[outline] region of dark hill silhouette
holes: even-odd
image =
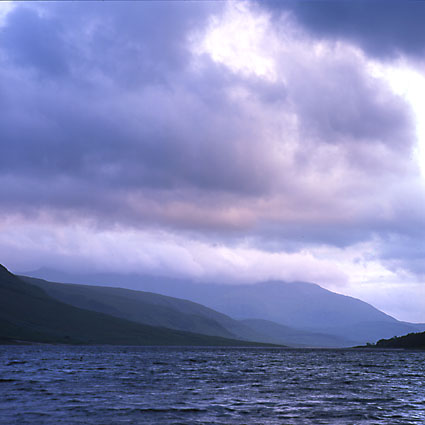
[[[383,339],[377,342],[376,347],[381,348],[414,349],[418,349],[425,350],[425,331],[420,333],[412,333],[399,337],[394,337],[390,339]]]
[[[209,336],[144,325],[103,314],[74,307],[51,298],[41,289],[25,282],[11,273],[0,264],[0,341],[4,342],[13,341],[22,341],[52,343],[99,344],[146,345],[220,345],[225,346],[250,345],[250,343],[235,340]]]

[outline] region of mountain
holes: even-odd
[[[241,321],[250,327],[250,328],[263,336],[264,340],[271,343],[280,343],[284,341],[286,345],[293,347],[325,347],[330,348],[351,347],[356,345],[355,339],[350,339],[351,335],[346,337],[341,337],[325,334],[307,331],[300,329],[293,328],[271,321],[260,319],[246,319]]]
[[[123,288],[94,286],[77,284],[67,284],[47,281],[40,279],[21,276],[22,280],[43,289],[48,295],[60,301],[83,309],[92,310],[144,324],[210,335],[249,340],[268,342],[261,334],[254,331],[248,326],[223,314],[197,303],[190,301],[148,292],[137,291]]]
[[[172,297],[152,293],[119,288],[50,282],[40,279],[21,276],[23,280],[40,287],[54,298],[75,306],[96,311],[131,320],[136,322],[211,335],[221,336],[231,338],[302,347],[348,347],[356,344],[355,340],[309,332],[292,328],[268,321],[251,319],[239,321],[197,303]]]
[[[370,305],[358,299],[334,293],[315,284],[302,282],[283,282],[275,281],[249,285],[189,284],[190,299],[238,319],[262,319],[278,323],[292,328],[344,338],[361,343],[374,342],[380,339],[424,330],[425,326],[401,322]]]
[[[100,274],[73,275],[46,269],[41,269],[28,274],[32,276],[44,278],[53,277],[62,282],[74,282],[126,287],[194,301],[239,320],[250,319],[260,319],[265,321],[260,327],[250,326],[254,331],[269,335],[275,334],[276,329],[271,322],[310,334],[307,340],[314,334],[325,334],[358,345],[408,333],[425,330],[425,325],[399,321],[370,305],[358,299],[334,293],[313,283],[272,281],[253,284],[233,285],[227,284],[201,283],[180,279],[130,274],[125,275],[104,273]],[[314,345],[320,345],[323,340],[319,338]],[[269,327],[268,331],[263,330],[265,326]],[[340,346],[346,346],[343,342]]]
[[[391,348],[414,349],[418,349],[425,350],[425,331],[420,333],[412,333],[399,337],[394,337],[390,339],[385,339],[379,340],[376,344],[376,348]]]
[[[249,343],[235,340],[192,333],[145,325],[99,313],[78,308],[53,299],[43,290],[22,280],[11,273],[0,264],[0,341],[4,342],[13,341],[23,341],[53,343],[144,345],[220,345],[224,346],[253,345]]]

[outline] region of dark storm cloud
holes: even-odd
[[[179,76],[179,68],[187,65],[186,36],[192,21],[202,26],[202,8],[196,5],[188,11],[186,4],[170,5],[165,11],[158,4],[148,3],[142,7],[132,4],[124,8],[114,4],[92,6],[82,14],[78,8],[68,6],[47,8],[47,17],[32,8],[19,7],[12,11],[3,30],[0,42],[7,59],[21,67],[6,69],[3,81],[10,80],[2,88],[4,111],[2,126],[4,133],[11,139],[3,141],[7,155],[3,157],[3,170],[20,168],[48,172],[95,173],[96,167],[107,170],[102,178],[114,173],[113,164],[135,161],[158,170],[170,167],[170,176],[175,174],[173,168],[184,168],[180,162],[188,160],[181,137],[167,120],[178,119],[178,108],[171,104],[176,86],[189,84]],[[62,69],[72,69],[72,75],[65,76],[59,81],[36,81],[27,68],[34,68],[46,75],[56,70],[49,67],[53,63],[63,63]],[[133,175],[137,167],[126,168],[116,170],[127,185],[134,178],[137,184],[156,184],[145,180],[155,173],[145,176]],[[221,107],[217,96],[215,105],[206,105],[201,101],[187,107],[202,108],[197,117],[194,109],[191,124],[195,130],[203,112]],[[215,138],[214,134],[208,135],[201,124],[196,138]],[[164,177],[159,177],[157,184],[173,185]],[[61,54],[68,45],[72,45],[65,59]],[[137,86],[127,86],[131,79]],[[210,149],[205,140],[203,148]],[[214,162],[214,155],[209,155],[210,161]],[[216,74],[215,85],[220,84]]]
[[[194,186],[213,190],[256,191],[261,187],[261,176],[245,176],[243,159],[250,160],[248,151],[233,140],[239,138],[241,143],[248,137],[255,137],[256,129],[239,118],[230,123],[219,114],[225,109],[229,115],[238,112],[232,104],[222,100],[212,105],[210,95],[208,104],[189,93],[190,87],[184,87],[181,95],[160,87],[141,89],[137,95],[118,93],[115,88],[110,91],[96,88],[89,91],[73,86],[66,88],[66,83],[48,90],[42,87],[19,86],[20,81],[16,80],[14,85],[3,88],[4,98],[8,99],[6,113],[0,118],[3,134],[4,155],[0,158],[0,163],[3,173],[18,173],[36,178],[50,178],[56,176],[68,176],[96,181],[100,187],[154,188],[171,189],[177,186]],[[183,87],[188,81],[181,81]]]
[[[67,4],[32,5],[24,4],[14,8],[6,17],[6,23],[0,34],[1,47],[13,61],[20,66],[34,68],[45,74],[62,73],[72,68],[74,79],[84,79],[84,70],[97,71],[125,84],[147,80],[151,82],[162,82],[162,73],[168,73],[170,69],[178,69],[186,64],[188,56],[186,38],[189,29],[204,25],[210,13],[220,7],[209,3],[193,4],[170,2],[165,9],[162,2],[128,3],[124,6],[122,2],[86,3],[83,8],[71,2]]]
[[[99,217],[111,215],[115,220],[148,221],[162,218],[155,211],[163,201],[203,202],[204,195],[180,193],[191,187],[194,191],[257,193],[265,188],[269,172],[265,170],[246,172],[246,166],[260,159],[261,155],[249,148],[249,139],[259,139],[254,123],[249,123],[240,107],[222,93],[234,82],[234,77],[221,67],[209,62],[208,71],[200,75],[187,68],[189,61],[186,38],[195,22],[199,27],[212,7],[196,6],[188,10],[186,4],[173,5],[165,10],[153,3],[121,8],[100,3],[83,10],[69,4],[37,9],[21,6],[12,11],[2,32],[1,51],[5,54],[2,72],[1,101],[3,113],[0,118],[2,133],[0,162],[2,181],[3,207],[22,211],[37,210],[41,208],[54,209],[80,210]],[[15,59],[32,48],[31,39],[37,44],[44,34],[50,34],[43,45],[43,55],[26,55],[24,61]],[[59,74],[46,64],[61,62],[68,72]],[[22,25],[23,18],[33,23],[28,28]],[[134,198],[140,198],[139,205],[132,205]],[[161,31],[152,27],[158,24],[164,25]],[[12,36],[22,32],[26,37]],[[166,215],[163,220],[174,220]]]
[[[61,28],[56,19],[43,18],[39,17],[35,11],[29,8],[19,7],[12,11],[7,18],[7,25],[0,31],[0,43],[1,47],[6,53],[11,61],[19,66],[32,68],[47,76],[61,75],[67,73],[66,46],[61,39]]]
[[[215,230],[219,238],[228,238],[229,228],[244,235],[252,233],[268,240],[286,239],[301,243],[328,243],[341,246],[367,239],[376,229],[380,198],[392,206],[390,186],[409,159],[413,142],[411,117],[405,103],[390,92],[387,85],[370,77],[349,54],[320,59],[295,51],[288,57],[276,57],[277,69],[285,75],[286,81],[269,81],[250,75],[241,75],[203,55],[198,56],[196,67],[189,46],[189,36],[205,27],[212,12],[220,13],[223,3],[133,3],[91,2],[83,7],[77,3],[35,5],[20,5],[10,12],[0,34],[0,96],[1,116],[0,192],[3,213],[35,213],[45,210],[136,226],[156,225],[202,232]],[[397,226],[398,216],[394,216],[391,226]]]
[[[357,143],[381,143],[402,149],[410,149],[415,139],[410,125],[411,119],[408,105],[395,97],[381,82],[366,76],[364,72],[348,63],[341,63],[335,62],[316,67],[314,71],[303,78],[295,78],[291,86],[292,96],[300,100],[297,105],[298,114],[302,117],[304,127],[306,132],[330,143],[352,143],[355,139]]]
[[[277,13],[284,11],[289,11],[295,16],[298,22],[302,25],[315,37],[326,39],[350,41],[358,45],[370,55],[385,59],[404,54],[422,59],[425,49],[425,5],[424,1],[399,0],[395,1],[391,0],[318,0],[304,1],[275,1],[259,2]]]

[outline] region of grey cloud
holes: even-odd
[[[378,200],[394,202],[388,182],[407,176],[398,172],[410,157],[412,124],[405,104],[382,84],[370,79],[355,62],[342,60],[335,65],[294,63],[287,84],[266,82],[254,77],[242,77],[202,56],[200,69],[192,69],[186,41],[190,31],[201,28],[211,11],[222,8],[221,4],[191,4],[129,3],[122,5],[102,1],[82,7],[79,3],[45,5],[45,16],[21,5],[13,11],[5,30],[10,44],[0,46],[6,58],[0,71],[1,115],[0,193],[3,212],[35,214],[40,211],[140,227],[157,225],[201,234],[212,232],[220,239],[247,235],[290,244],[325,243],[341,246],[369,238],[379,227],[382,220],[375,219]],[[52,34],[42,53],[17,60],[13,52],[26,52],[34,28],[41,34]],[[35,78],[27,66],[33,67],[46,76],[56,69],[50,65],[56,56],[63,61],[66,72],[56,73],[53,80]],[[326,189],[335,166],[347,169],[346,181]],[[297,117],[299,134],[294,134],[286,117],[289,113]],[[293,138],[298,138],[295,159],[286,153]],[[327,145],[337,146],[338,159],[326,157]],[[236,99],[229,94],[234,88],[244,90],[247,99]],[[22,13],[32,22],[27,34],[21,25]],[[392,161],[380,161],[382,147]],[[266,200],[273,197],[281,200],[269,207]],[[398,215],[385,226],[397,226]],[[359,147],[359,143],[368,146],[366,155]],[[26,37],[11,36],[21,33]],[[370,202],[374,208],[365,207]]]
[[[186,39],[192,29],[203,25],[204,9],[211,12],[211,6],[197,5],[188,9],[187,4],[176,4],[164,9],[157,4],[147,3],[123,7],[113,4],[92,6],[82,14],[78,7],[57,5],[46,10],[49,20],[31,9],[23,8],[25,14],[30,14],[40,28],[55,21],[69,42],[73,42],[67,65],[70,69],[83,71],[77,76],[74,72],[61,80],[45,83],[35,80],[23,69],[18,70],[5,66],[3,73],[2,100],[6,114],[2,115],[3,144],[4,154],[0,160],[3,173],[20,172],[33,180],[62,176],[74,178],[78,186],[80,179],[87,179],[105,190],[120,187],[170,189],[182,186],[203,187],[209,190],[255,192],[264,188],[263,175],[253,172],[249,178],[245,174],[245,161],[252,162],[251,153],[242,145],[257,136],[255,127],[244,118],[238,105],[227,99],[225,92],[234,79],[226,70],[209,62],[209,71],[200,76],[186,68],[189,62]],[[8,20],[7,33],[13,33],[20,25],[13,17]],[[59,47],[64,43],[62,39],[50,40]],[[15,40],[17,51],[23,50],[19,40]],[[19,7],[12,14],[19,16]],[[152,64],[155,68],[146,67],[144,63]],[[118,63],[116,68],[111,65],[114,61]],[[128,80],[133,78],[133,82],[129,87]]]
[[[229,119],[220,115],[225,111],[230,115],[241,113],[235,106],[223,100],[216,104],[206,103],[190,94],[190,81],[181,81],[183,91],[179,96],[163,88],[154,88],[147,93],[141,89],[138,96],[122,99],[123,95],[115,90],[88,93],[83,91],[76,91],[73,86],[64,90],[62,85],[60,93],[44,91],[42,87],[20,90],[15,87],[3,87],[3,91],[14,91],[9,97],[8,112],[1,118],[4,135],[9,135],[3,141],[5,152],[0,161],[3,172],[22,172],[36,178],[60,175],[77,176],[98,182],[102,186],[154,187],[168,189],[181,185],[203,187],[213,190],[248,191],[261,189],[261,176],[256,177],[254,172],[248,179],[244,174],[245,168],[244,159],[251,161],[249,151],[242,144],[255,137],[256,129],[241,118]]]
[[[136,2],[124,4],[120,2],[87,3],[82,10],[81,5],[70,2],[58,4],[23,4],[16,7],[7,15],[6,23],[0,33],[0,46],[10,59],[23,68],[29,67],[37,70],[46,77],[71,73],[66,79],[83,84],[91,83],[87,77],[102,76],[122,85],[131,85],[143,83],[166,83],[167,74],[186,66],[188,57],[187,38],[192,30],[204,26],[210,14],[223,8],[219,3],[202,2],[191,4],[184,2],[167,3],[166,8],[163,2]]]
[[[4,28],[0,31],[0,46],[7,54],[10,59],[16,64],[23,67],[28,67],[36,70],[43,75],[51,76],[67,74],[68,70],[66,55],[66,45],[61,38],[61,24],[56,20],[39,16],[35,10],[27,7],[18,7],[11,11],[7,17],[7,23]]]
[[[395,96],[383,82],[371,77],[363,70],[350,63],[340,63],[337,58],[335,62],[321,67],[317,66],[310,72],[299,70],[291,83],[292,96],[299,100],[296,104],[297,111],[302,118],[304,130],[308,133],[315,135],[329,143],[353,142],[358,143],[383,143],[397,149],[410,150],[415,139],[413,121],[408,104],[401,98]]]
[[[300,24],[304,26],[314,37],[336,40],[341,39],[347,40],[358,45],[371,55],[383,59],[390,59],[402,54],[422,59],[425,49],[425,3],[421,1],[399,0],[353,0],[341,1],[337,0],[297,1],[275,1],[258,2],[260,4],[279,14],[283,11],[292,13]]]
[[[402,272],[406,272],[422,279],[425,277],[425,256],[424,229],[418,229],[418,234],[413,233],[409,234],[405,233],[393,233],[381,236],[378,246],[377,256],[388,269],[396,273]]]

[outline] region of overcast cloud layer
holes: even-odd
[[[312,281],[339,292],[355,295],[402,319],[425,322],[425,136],[420,119],[425,96],[424,62],[425,38],[425,3],[419,2],[163,2],[20,3],[0,5],[0,261],[16,272],[46,266],[69,270],[134,272],[184,276],[202,281],[251,282],[275,278]]]

